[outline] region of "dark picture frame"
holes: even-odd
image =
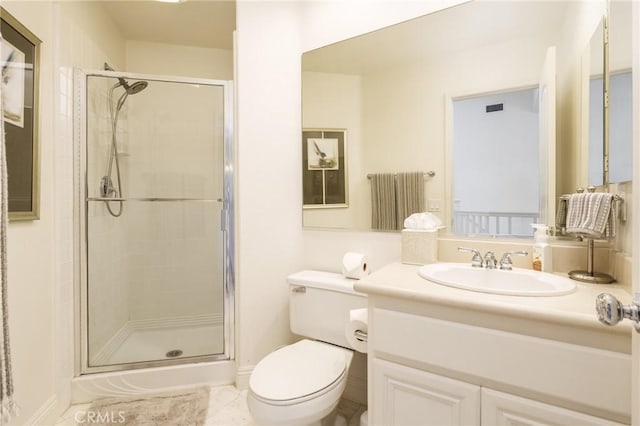
[[[343,208],[348,207],[346,129],[303,129],[302,136],[302,164],[303,186],[303,208],[307,209],[318,208]]]
[[[8,185],[9,221],[40,219],[39,186],[39,65],[41,40],[4,9],[0,6],[0,32],[2,36],[0,48],[2,72],[2,96],[3,110],[0,118],[4,121]]]

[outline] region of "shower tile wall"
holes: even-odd
[[[127,236],[130,249],[128,282],[130,314],[131,320],[201,319],[205,322],[222,321],[222,243],[219,230],[221,204],[215,202],[181,201],[177,202],[147,202],[128,205]],[[207,199],[220,199],[222,192],[222,89],[205,86],[152,82],[145,91],[129,98],[128,128],[129,142],[124,163],[129,173],[126,183],[126,193],[131,197],[165,197]]]
[[[90,233],[88,267],[90,282],[88,293],[90,310],[89,321],[89,335],[90,359],[94,358],[113,336],[117,334],[126,324],[130,317],[127,286],[128,256],[126,243],[127,229],[123,227],[121,218],[112,217],[108,212],[104,203],[92,202],[88,204],[89,229]],[[88,87],[87,106],[88,114],[87,138],[89,147],[87,151],[88,191],[90,196],[99,196],[98,190],[100,179],[106,172],[109,150],[111,142],[111,128],[108,104],[108,90],[114,83],[111,79],[101,78],[92,78]],[[123,180],[127,180],[128,174],[125,166],[121,171]],[[126,133],[121,131],[120,140],[126,140]],[[118,208],[118,203],[111,203],[114,209]],[[126,108],[121,114],[126,118]]]

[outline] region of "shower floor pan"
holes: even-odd
[[[140,328],[127,323],[96,355],[91,362],[91,366],[98,366],[162,360],[217,354],[224,353],[224,329],[222,324],[213,324],[163,327],[157,328]]]

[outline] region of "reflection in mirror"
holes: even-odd
[[[537,87],[549,47],[563,44],[557,56],[565,68],[573,67],[569,60],[576,62],[588,40],[584,26],[582,9],[588,2],[561,1],[547,2],[532,1],[504,2],[468,2],[467,3],[305,53],[302,58],[302,128],[329,129],[345,129],[349,137],[346,163],[349,171],[347,186],[349,206],[303,210],[303,225],[309,227],[339,228],[371,230],[371,186],[367,174],[435,171],[435,176],[424,180],[425,208],[438,216],[451,232],[455,197],[453,191],[462,185],[452,182],[457,165],[452,151],[453,107],[451,100],[521,88]],[[538,158],[524,155],[515,148],[501,162],[528,171],[529,175],[520,179],[528,183],[540,181],[538,187],[555,188],[555,146],[543,143]],[[502,186],[486,185],[486,191],[491,194],[490,212],[515,195],[507,190],[513,180]],[[546,211],[540,221],[552,224],[556,197],[550,195],[530,208],[537,212]],[[475,158],[467,158],[467,171],[479,181],[485,179],[480,162]],[[523,133],[512,137],[511,149],[532,135]],[[555,114],[551,113],[546,123],[555,125]],[[515,189],[518,194],[529,189],[528,184]],[[537,160],[547,158],[548,167]],[[595,28],[595,22],[589,22],[589,29]]]
[[[603,81],[604,71],[604,22],[602,19],[592,36],[587,49],[585,61],[589,69],[588,102],[589,113],[588,116],[588,132],[589,150],[588,159],[589,163],[588,172],[588,185],[600,186],[603,182],[604,115]]]
[[[620,183],[632,180],[632,107],[631,64],[632,53],[631,48],[631,1],[610,1],[608,17],[609,48],[609,103],[608,107],[609,123],[609,176],[608,183]],[[604,36],[601,24],[592,39],[590,51],[592,65],[589,89],[589,155],[588,184],[595,186],[604,185],[603,130],[603,74],[602,53]]]
[[[609,137],[610,149],[609,182],[618,183],[632,180],[633,169],[632,160],[632,86],[631,72],[632,50],[632,1],[610,1],[609,14],[609,73],[610,77],[609,92]]]
[[[453,100],[453,204],[453,233],[469,235],[532,236],[532,223],[537,223],[539,216],[539,181],[530,177],[539,175],[539,132],[538,87],[530,88],[468,98]]]

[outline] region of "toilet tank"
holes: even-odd
[[[350,347],[345,338],[345,328],[349,319],[349,310],[368,307],[366,295],[355,291],[353,285],[357,280],[349,279],[335,273],[305,270],[288,276],[290,295],[290,328],[293,333],[313,339],[330,343],[345,347]]]

